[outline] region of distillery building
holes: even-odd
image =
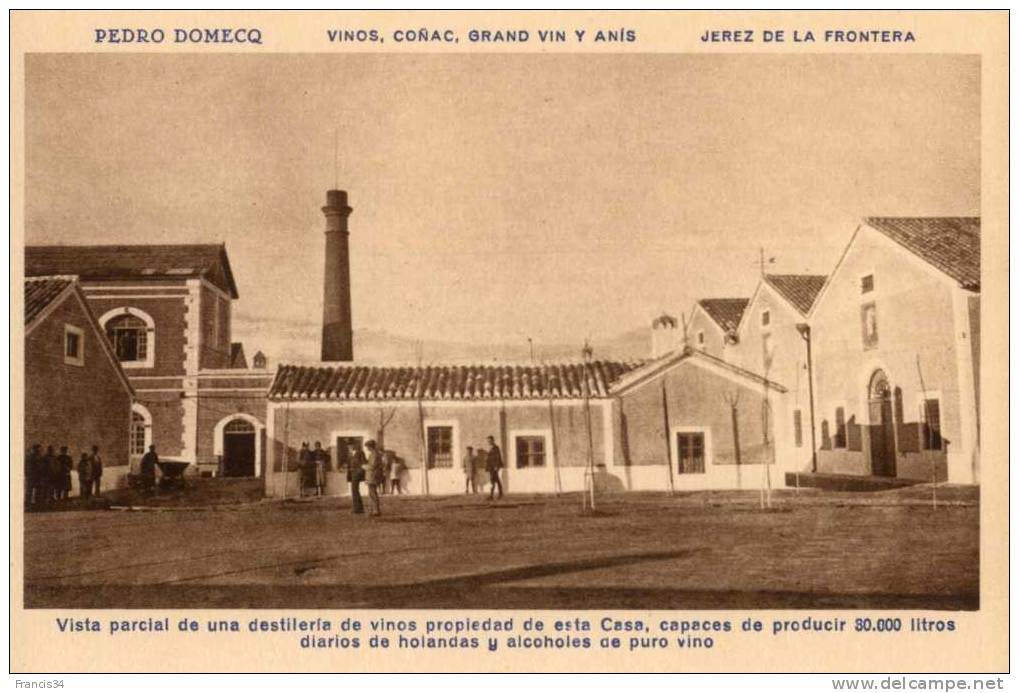
[[[55,275],[75,277],[80,291],[134,393],[125,455],[134,466],[150,445],[155,445],[161,458],[192,463],[187,472],[204,476],[260,476],[263,464],[266,394],[272,375],[259,354],[256,368],[248,368],[242,345],[232,342],[231,325],[232,302],[239,297],[224,245],[96,245],[90,246],[27,246],[25,253],[25,271],[28,278]]]

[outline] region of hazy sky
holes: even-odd
[[[979,215],[979,63],[976,57],[923,56],[457,55],[284,55],[248,56],[32,55],[27,62],[27,239],[29,243],[226,242],[241,297],[235,306],[235,339],[315,356],[314,330],[321,320],[324,191],[336,183],[350,193],[354,325],[413,337],[472,342],[584,342],[643,326],[664,309],[678,315],[700,296],[748,296],[755,284],[757,247],[778,258],[773,271],[827,273],[862,215]],[[338,132],[338,164],[334,175],[334,132]]]

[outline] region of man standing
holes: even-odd
[[[39,504],[41,500],[41,482],[43,475],[43,460],[41,452],[41,445],[38,442],[31,447],[30,452],[26,455],[25,468],[25,503],[26,509],[30,506]]]
[[[146,492],[151,492],[155,485],[155,470],[159,460],[156,450],[155,445],[150,445],[148,452],[141,458],[140,469],[144,488]]]
[[[363,451],[359,447],[356,442],[351,442],[347,477],[351,487],[352,511],[355,514],[363,514],[364,510],[360,490],[360,483],[365,479],[365,466],[367,461]]]
[[[314,475],[313,470],[314,463],[308,441],[303,441],[298,456],[299,495],[303,497],[307,489],[311,486]]]
[[[87,454],[83,452],[80,457],[77,469],[79,484],[79,497],[83,500],[87,501],[91,497],[92,489],[92,467],[91,462]]]
[[[324,490],[326,483],[326,475],[329,459],[328,454],[322,447],[320,442],[316,440],[314,449],[312,453],[312,458],[314,465],[315,483],[318,497],[324,495]]]
[[[92,453],[90,457],[91,468],[93,489],[93,495],[96,497],[101,497],[101,483],[103,472],[103,462],[99,452],[99,447],[93,444],[92,449]]]
[[[477,490],[475,478],[476,468],[475,469],[476,458],[473,447],[468,446],[462,461],[463,472],[465,476],[465,494],[477,493]]]
[[[56,489],[61,473],[58,461],[53,446],[47,446],[46,452],[43,458],[42,469],[42,495],[45,503],[47,504],[56,499]]]
[[[488,436],[487,440],[489,447],[486,458],[486,468],[489,474],[491,487],[490,489],[489,500],[494,498],[496,487],[498,488],[500,500],[503,495],[503,489],[500,478],[500,470],[503,466],[500,448],[495,443],[494,437]]]
[[[379,490],[379,486],[385,483],[385,469],[382,455],[378,450],[375,441],[370,440],[365,443],[365,446],[369,451],[368,455],[366,473],[372,507],[371,516],[381,516],[381,510]]]
[[[67,445],[60,445],[60,453],[57,457],[57,466],[60,470],[57,475],[56,490],[57,500],[65,500],[71,493],[71,472],[74,468],[74,461],[67,453]]]

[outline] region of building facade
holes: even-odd
[[[741,317],[733,342],[724,353],[725,359],[751,372],[778,383],[788,390],[788,394],[775,403],[776,443],[782,469],[792,472],[812,472],[812,452],[810,414],[810,365],[807,352],[807,337],[809,330],[807,315],[825,283],[825,275],[795,274],[763,274]]]
[[[188,473],[209,476],[258,476],[262,468],[266,403],[265,393],[273,375],[266,369],[233,368],[242,349],[231,340],[232,302],[238,295],[224,245],[149,245],[145,246],[31,246],[26,248],[26,275],[64,274],[77,276],[87,301],[136,395],[131,414],[129,445],[131,463],[136,465],[149,445],[154,445],[162,458],[190,462]]]
[[[625,374],[611,388],[613,411],[614,471],[622,477],[621,488],[628,490],[679,490],[768,488],[782,485],[782,470],[776,465],[775,424],[771,412],[787,393],[784,387],[701,351],[687,347]]]
[[[856,230],[810,315],[813,345],[818,427],[818,464],[820,471],[976,483],[979,478],[979,392],[980,222],[978,218],[867,218]]]
[[[785,389],[719,359],[682,348],[648,363],[604,361],[514,366],[363,367],[359,366],[281,366],[271,389],[268,418],[271,470],[266,481],[266,495],[283,498],[300,494],[299,449],[319,442],[330,456],[326,493],[337,495],[349,493],[346,474],[347,446],[373,440],[402,459],[407,469],[401,480],[406,492],[433,495],[464,493],[466,480],[463,463],[466,447],[485,448],[488,435],[497,440],[505,463],[502,478],[506,492],[551,493],[584,490],[591,481],[601,490],[652,490],[760,487],[781,484],[781,472],[776,466],[773,423],[767,413],[770,399],[783,397]],[[477,472],[478,481],[488,482],[484,471]]]
[[[749,301],[745,298],[711,298],[699,300],[693,308],[687,329],[686,344],[709,355],[725,359],[727,349],[737,343],[737,331]]]
[[[347,494],[346,465],[348,444],[373,440],[402,459],[406,468],[402,483],[409,493],[438,495],[464,492],[466,484],[463,461],[467,446],[487,449],[487,437],[492,436],[500,447],[505,465],[502,477],[506,492],[552,492],[583,489],[589,468],[603,469],[612,462],[610,386],[621,374],[636,367],[636,363],[597,361],[590,363],[487,366],[372,367],[352,365],[280,366],[269,395],[269,424],[271,472],[267,477],[266,494],[275,497],[296,495],[299,490],[298,453],[302,443],[319,443],[329,452],[328,493]],[[483,483],[488,477],[479,469],[477,479]]]
[[[122,484],[129,468],[129,435],[132,407],[132,388],[90,308],[78,282],[71,277],[40,277],[25,280],[25,402],[24,431],[26,444],[55,447],[66,446],[76,463],[82,452],[91,453],[92,446],[98,446],[104,462],[104,486]],[[77,494],[77,474],[72,474],[73,493]]]

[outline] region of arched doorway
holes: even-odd
[[[896,452],[892,394],[892,390],[884,370],[877,369],[871,377],[868,395],[869,402],[871,471],[873,475],[894,477],[896,473]]]
[[[147,451],[152,442],[152,418],[150,412],[142,405],[138,403],[132,403],[131,426],[129,432],[129,451],[131,471],[138,471],[138,465],[141,458]]]
[[[255,426],[247,420],[240,418],[236,418],[227,423],[223,430],[223,453],[222,462],[223,476],[230,477],[251,477],[256,475],[256,438],[257,432]]]

